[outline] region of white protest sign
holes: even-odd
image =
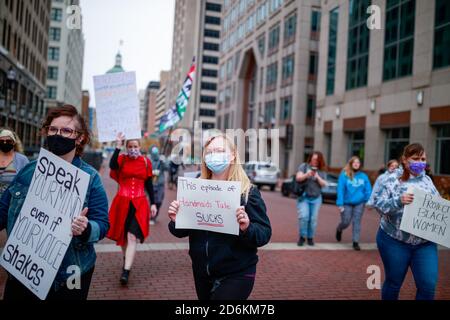
[[[135,72],[124,72],[94,76],[94,83],[96,107],[97,127],[100,142],[106,142],[115,141],[118,132],[124,133],[127,139],[141,139],[141,133],[139,103],[136,86],[136,76]]]
[[[240,205],[241,183],[237,182],[210,180],[182,177],[178,177],[177,198],[180,204],[179,212],[176,217],[176,229],[193,229],[211,231],[235,235],[239,235],[239,226],[236,215],[236,210]]]
[[[0,263],[5,269],[43,301],[46,297],[58,271],[72,238],[71,233],[71,223],[73,218],[79,215],[82,210],[90,178],[88,174],[44,149],[41,149],[35,170],[22,208],[0,258]],[[12,197],[22,196],[19,190]]]
[[[412,188],[407,191],[414,194],[414,201],[409,205],[405,205],[400,228],[401,230],[430,241],[441,245],[450,248],[450,230],[446,227],[450,222],[450,202],[438,196],[434,196],[416,188]]]

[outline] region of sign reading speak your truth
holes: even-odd
[[[239,235],[239,226],[236,216],[236,210],[240,205],[241,183],[236,182],[223,181],[178,177],[177,199],[180,204],[179,212],[176,217],[176,229],[195,229],[235,235]]]
[[[90,178],[88,174],[44,149],[41,149],[35,170],[25,199],[19,215],[11,232],[0,258],[0,264],[12,275],[42,300],[46,298],[52,284],[72,239],[71,230],[71,225],[73,218],[79,215],[82,211]],[[21,197],[20,191],[16,191],[13,197]]]
[[[450,222],[450,202],[438,196],[434,196],[416,188],[407,191],[414,194],[414,201],[409,205],[405,205],[400,229],[414,235],[441,245],[450,248],[450,231],[447,226]]]
[[[115,141],[117,134],[120,132],[124,133],[127,139],[141,139],[141,132],[139,108],[139,103],[136,86],[136,76],[135,72],[122,72],[103,75],[94,77],[94,83],[96,107],[97,127],[100,142],[106,142]]]

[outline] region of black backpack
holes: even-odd
[[[304,194],[306,187],[306,186],[308,179],[307,179],[302,182],[298,182],[296,178],[296,174],[294,174],[292,179],[292,183],[291,187],[292,193],[296,195],[298,197],[302,196]],[[305,174],[306,172],[306,165],[303,171]]]

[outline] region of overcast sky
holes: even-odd
[[[83,19],[83,30],[86,42],[85,47],[83,82],[83,90],[89,90],[91,99],[90,105],[95,107],[95,102],[93,86],[93,76],[105,73],[114,66],[115,56],[119,48],[120,39],[124,41],[120,50],[123,57],[123,66],[126,71],[136,71],[137,79],[137,89],[145,89],[149,81],[159,80],[159,74],[161,70],[169,70],[171,61],[173,26],[175,0],[81,0],[81,4]]]

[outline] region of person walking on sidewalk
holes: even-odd
[[[153,182],[155,203],[157,210],[155,216],[151,218],[150,224],[155,224],[162,204],[164,199],[165,193],[165,172],[168,170],[164,162],[160,157],[159,150],[157,146],[153,146],[150,151],[150,156],[152,167]]]
[[[399,168],[399,164],[398,160],[393,159],[388,162],[386,166],[386,171],[385,169],[384,173],[380,174],[376,180],[370,197],[367,203],[367,205],[369,209],[373,208],[375,201],[376,197],[378,196],[382,186],[387,178]]]
[[[91,281],[94,270],[96,258],[94,244],[104,238],[109,227],[108,214],[108,200],[100,176],[96,170],[81,159],[84,147],[90,140],[90,135],[87,126],[75,107],[70,105],[50,109],[41,129],[41,134],[45,137],[47,149],[57,156],[75,166],[89,175],[90,179],[82,212],[73,221],[71,227],[72,238],[46,299],[51,300],[87,300]],[[23,168],[17,175],[15,179],[4,193],[0,201],[0,230],[6,229],[9,236],[23,206],[30,186],[37,163],[37,161],[32,161]],[[5,285],[4,300],[40,300],[29,289],[9,274]],[[72,266],[78,266],[81,275],[78,289],[67,286],[68,279],[74,274],[68,271]],[[33,274],[33,269],[31,265],[28,270]]]
[[[303,246],[307,238],[309,246],[314,246],[314,238],[316,230],[319,211],[323,201],[321,191],[327,184],[324,170],[326,167],[324,158],[322,153],[318,151],[314,151],[309,157],[307,162],[300,165],[297,172],[296,177],[297,182],[304,185],[304,193],[298,197],[297,206],[299,221],[299,239],[297,245],[299,246]]]
[[[116,241],[117,245],[122,247],[124,264],[120,281],[122,285],[128,284],[129,275],[132,267],[136,252],[137,244],[138,239],[142,244],[149,234],[150,212],[154,218],[157,210],[155,203],[154,193],[152,179],[152,166],[150,160],[146,157],[141,155],[140,150],[140,140],[127,140],[125,144],[127,152],[126,154],[120,154],[125,136],[119,132],[116,139],[116,148],[110,162],[110,175],[119,185],[118,191],[113,201],[109,212],[111,227],[107,235],[108,238]],[[151,206],[150,209],[145,193],[145,189],[150,197]]]
[[[172,201],[168,212],[170,220],[168,227],[171,233],[178,238],[189,237],[189,253],[191,258],[196,291],[199,300],[245,300],[250,296],[255,282],[256,266],[258,261],[257,248],[263,246],[268,243],[271,237],[271,227],[269,219],[266,213],[266,206],[257,187],[252,185],[241,165],[236,147],[230,139],[224,135],[218,135],[208,140],[205,146],[201,168],[201,178],[210,180],[237,181],[241,182],[241,206],[236,210],[236,217],[240,230],[238,236],[213,232],[197,230],[175,229],[175,221],[180,205],[178,201]]]
[[[357,156],[353,156],[349,161],[341,173],[338,180],[337,195],[336,203],[341,214],[341,221],[336,230],[336,239],[339,243],[341,240],[343,230],[347,228],[352,221],[352,234],[353,248],[358,251],[362,250],[359,245],[361,226],[361,222],[364,211],[365,205],[369,199],[372,191],[371,184],[367,174],[361,171],[361,161]]]
[[[8,129],[4,128],[0,128],[0,198],[2,194],[3,194],[19,171],[29,163],[27,157],[22,154],[23,152],[22,145],[20,140],[14,132]]]
[[[411,268],[417,289],[416,300],[433,300],[438,277],[438,253],[436,244],[401,230],[400,227],[404,210],[404,206],[412,203],[415,195],[408,193],[409,187],[414,187],[432,195],[440,195],[432,181],[425,173],[427,156],[425,150],[421,144],[415,143],[405,147],[400,161],[403,170],[398,170],[388,177],[381,187],[381,193],[375,200],[374,206],[381,215],[380,227],[377,234],[377,246],[384,265],[385,279],[381,293],[382,300],[397,300],[402,285],[408,269]]]

